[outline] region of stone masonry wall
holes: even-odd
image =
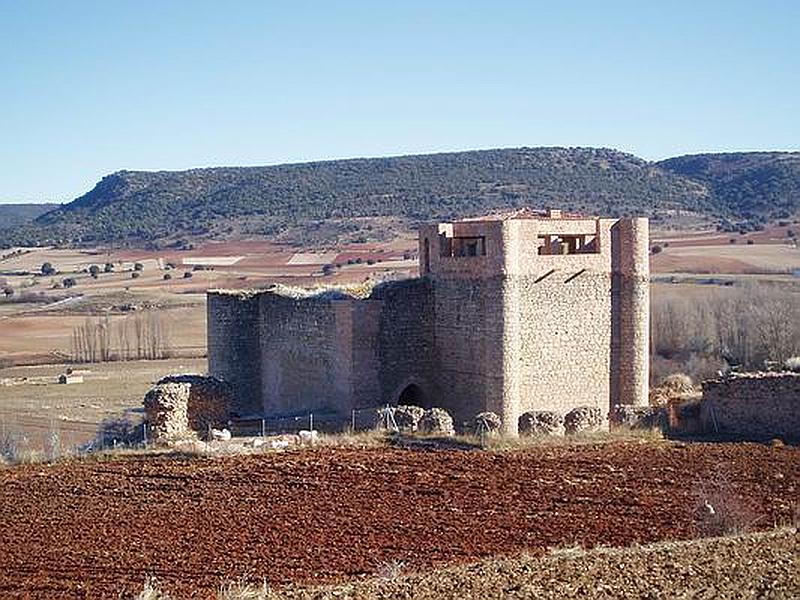
[[[606,416],[614,404],[647,405],[648,319],[648,240],[646,219],[598,219],[557,217],[465,221],[420,227],[421,278],[381,284],[364,300],[336,291],[287,295],[270,291],[246,294],[209,293],[209,360],[211,373],[234,385],[238,407],[275,416],[310,411],[341,411],[396,402],[406,385],[418,386],[415,401],[447,409],[459,425],[488,410],[501,416],[505,433],[517,433],[517,417],[529,410],[548,410],[563,414],[577,407],[596,407]],[[553,237],[567,240],[557,253],[550,244]]]
[[[249,362],[261,361],[263,411],[270,415],[286,415],[309,411],[336,411],[347,413],[351,409],[352,371],[352,325],[350,321],[350,308],[355,300],[344,295],[340,298],[325,297],[294,298],[272,293],[265,293],[260,296],[260,353],[255,353]]]
[[[768,439],[776,437],[793,441],[800,441],[800,373],[749,373],[704,382],[700,419],[705,432],[736,436],[747,439]]]
[[[262,408],[261,385],[261,369],[259,335],[259,295],[243,292],[210,292],[207,297],[207,336],[209,372],[220,379],[229,383],[237,400],[233,410],[234,415],[242,416],[261,414]]]
[[[577,407],[598,407],[605,416],[609,409],[609,381],[611,313],[610,274],[587,271],[576,277],[577,270],[566,265],[539,282],[534,276],[510,277],[506,285],[506,311],[508,324],[506,328],[506,379],[510,387],[504,412],[511,425],[523,413],[530,410],[552,411],[563,415]]]
[[[449,411],[457,425],[473,419],[477,413],[492,411],[502,415],[503,392],[503,360],[504,342],[503,281],[501,277],[487,278],[456,278],[449,276],[435,278],[432,283],[435,301],[435,333],[436,355],[438,363],[437,376],[440,398],[439,406]]]
[[[413,384],[420,388],[429,402],[437,402],[440,396],[436,375],[436,357],[434,343],[434,327],[435,311],[430,280],[424,278],[391,282],[377,286],[371,297],[381,304],[378,331],[378,377],[380,384],[380,394],[373,399],[373,403],[396,403],[400,394],[406,386]]]
[[[619,219],[611,228],[612,290],[613,297],[612,314],[612,354],[611,373],[612,379],[611,406],[619,404],[647,406],[649,394],[649,313],[650,309],[649,254],[649,228],[647,218]]]

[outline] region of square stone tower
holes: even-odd
[[[578,406],[597,406],[605,416],[615,404],[646,405],[648,401],[649,307],[648,224],[646,218],[612,219],[578,217],[552,211],[542,214],[523,211],[511,215],[422,226],[420,233],[420,274],[432,281],[437,390],[441,405],[455,413],[457,420],[487,409],[501,415],[506,433],[516,433],[519,415],[529,410],[552,410],[563,414]]]

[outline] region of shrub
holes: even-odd
[[[62,284],[64,288],[70,288],[76,285],[77,281],[73,278],[69,277],[71,278],[67,278],[63,279]]]
[[[46,276],[54,275],[56,273],[56,269],[54,268],[50,262],[47,262],[43,263],[40,269],[41,273]]]
[[[131,273],[131,278],[134,279],[138,278],[141,276],[140,272],[135,271]]]
[[[144,268],[142,263],[138,263],[138,262],[134,264],[134,271],[142,271],[143,269]]]
[[[694,384],[691,377],[683,373],[674,373],[665,377],[660,383],[659,387],[680,394],[691,393],[694,389]]]
[[[104,266],[104,272],[109,273],[110,273],[114,272],[115,268],[113,264],[111,263],[106,263]]]
[[[184,272],[183,277],[185,279],[189,279],[193,277],[193,273],[189,271],[185,271],[187,272]]]
[[[100,271],[100,267],[97,265],[91,265],[88,270],[89,273],[92,278],[97,279],[99,275]]]
[[[653,254],[653,255],[661,253],[663,249],[662,246],[658,245],[654,245],[651,249],[651,254]]]
[[[171,280],[172,278],[171,274],[167,273],[166,272],[163,276],[163,279],[166,280]]]

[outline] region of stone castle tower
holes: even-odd
[[[510,215],[422,226],[419,238],[420,278],[377,285],[366,299],[340,292],[208,292],[208,337],[210,374],[229,381],[237,392],[239,414],[291,415],[311,411],[348,413],[352,409],[399,403],[444,407],[460,423],[487,409],[500,414],[506,433],[516,433],[519,415],[529,410],[549,410],[564,413],[578,406],[598,406],[605,416],[615,404],[648,404],[649,316],[648,220],[577,217],[550,210],[547,214],[520,212]]]

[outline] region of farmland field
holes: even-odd
[[[205,373],[207,360],[184,358],[165,360],[111,362],[72,367],[81,373],[82,383],[62,385],[57,382],[58,375],[65,372],[67,365],[61,364],[10,367],[0,370],[0,432],[10,432],[17,436],[17,450],[22,453],[41,451],[47,448],[51,435],[58,435],[60,451],[67,452],[94,439],[99,433],[103,422],[124,419],[135,425],[142,420],[142,400],[146,392],[156,381],[170,374],[183,373]]]
[[[538,556],[555,547],[626,546],[719,533],[705,506],[711,502],[739,528],[766,529],[789,521],[796,509],[800,472],[800,449],[743,444],[686,444],[650,441],[541,446],[535,451],[508,452],[334,448],[227,458],[129,457],[109,461],[79,460],[47,466],[34,465],[0,468],[0,528],[6,541],[0,579],[2,597],[114,598],[140,590],[146,575],[155,575],[166,591],[181,597],[210,597],[223,581],[244,578],[276,584],[327,582],[373,574],[397,560],[416,570],[524,551]]]

